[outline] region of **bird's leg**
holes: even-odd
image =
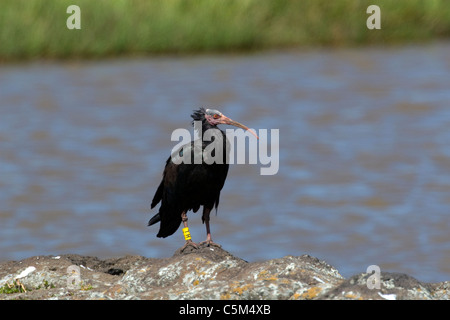
[[[207,237],[206,241],[201,242],[200,245],[202,245],[204,244],[209,247],[210,246],[220,247],[222,246],[218,244],[213,242],[212,240],[210,228],[210,222],[209,224],[210,218],[210,213],[211,209],[205,206],[204,206],[202,219],[206,226],[206,229]]]
[[[188,224],[187,222],[188,220],[187,215],[185,211],[183,211],[181,215],[182,220],[184,227],[183,232],[185,236],[186,241],[184,246],[181,248],[181,252],[183,252],[188,246],[192,246],[193,247],[196,249],[198,249],[198,245],[191,240],[188,228]],[[186,234],[185,230],[186,228],[187,234],[187,235]],[[188,238],[187,236],[188,235]]]

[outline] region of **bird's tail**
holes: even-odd
[[[160,214],[158,213],[155,215],[149,220],[148,225],[149,226],[150,226],[160,221],[161,219]]]
[[[164,238],[171,235],[176,232],[180,225],[182,221],[181,220],[181,214],[177,215],[173,215],[169,217],[165,217],[167,218],[163,220],[162,221],[160,213],[158,213],[152,217],[148,222],[148,226],[150,226],[158,222],[161,222],[159,231],[157,235],[157,237],[162,238]]]

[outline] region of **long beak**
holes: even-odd
[[[222,114],[221,122],[225,124],[232,125],[243,129],[250,132],[252,134],[258,139],[260,139],[259,138],[255,132],[244,125],[227,117],[223,115]]]

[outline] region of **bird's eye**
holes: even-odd
[[[219,114],[215,114],[213,115],[214,119],[216,119],[220,118],[220,115]]]

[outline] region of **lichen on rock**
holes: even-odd
[[[397,273],[380,273],[380,289],[369,289],[367,282],[370,275],[363,272],[344,280],[337,269],[325,262],[308,255],[292,256],[250,263],[220,248],[204,247],[197,250],[178,251],[170,258],[147,258],[140,256],[129,256],[104,260],[94,257],[76,255],[38,256],[18,261],[11,261],[0,263],[0,289],[0,299],[80,299],[84,300],[107,299],[115,300],[124,299],[181,300],[275,300],[311,300],[324,299],[351,300],[436,299],[449,300],[450,282],[446,281],[436,284],[424,283],[405,274]],[[26,289],[8,290],[14,286]],[[75,268],[76,272],[69,272]]]

